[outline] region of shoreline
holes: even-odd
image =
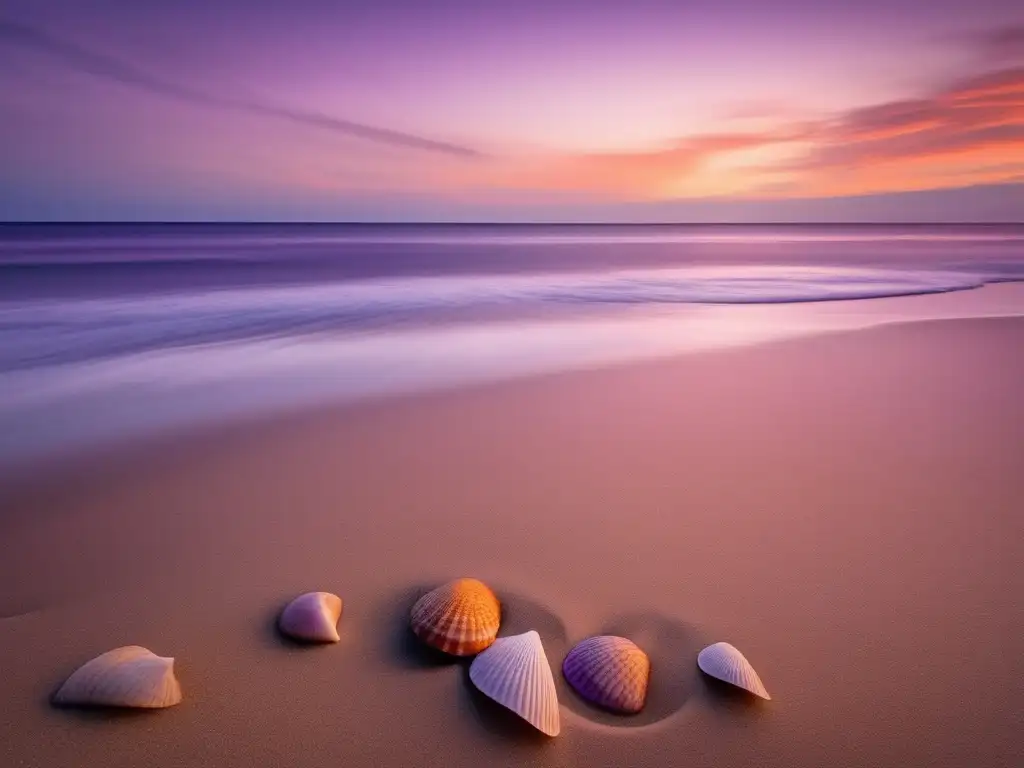
[[[536,383],[564,381],[567,385],[586,383],[579,378],[631,370],[656,374],[659,368],[721,355],[741,354],[751,349],[770,349],[802,344],[821,338],[841,338],[893,329],[968,324],[1024,323],[1024,311],[1018,315],[996,314],[982,316],[876,321],[869,325],[844,328],[809,329],[783,337],[762,339],[708,348],[700,348],[644,358],[606,361],[564,369],[517,373],[408,391],[398,390],[363,396],[326,399],[240,414],[105,440],[93,447],[76,446],[48,454],[0,462],[0,505],[9,491],[26,483],[31,485],[39,475],[91,473],[103,464],[125,460],[145,462],[154,456],[194,442],[244,439],[258,436],[265,431],[342,416],[350,412],[382,410],[401,405],[428,407],[465,394],[484,394]]]
[[[150,351],[7,372],[0,377],[0,464],[15,463],[23,467],[35,460],[132,437],[221,422],[374,399],[386,395],[407,395],[565,371],[595,369],[617,364],[669,359],[696,352],[760,344],[842,330],[869,328],[883,323],[986,316],[1020,316],[1024,305],[1024,284],[1001,284],[977,290],[874,300],[762,305],[639,307],[559,318],[559,313],[526,321],[500,320],[335,335],[329,333],[249,339],[230,343],[168,347]]]

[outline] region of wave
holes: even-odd
[[[49,299],[0,304],[0,370],[80,360],[144,350],[250,338],[272,337],[333,330],[352,330],[485,317],[490,310],[525,319],[555,309],[582,311],[612,305],[735,304],[768,304],[868,299],[967,290],[995,281],[1022,279],[1008,264],[1004,269],[977,273],[946,271],[804,266],[700,267],[582,273],[449,276],[357,280],[315,285],[221,289],[111,298]]]

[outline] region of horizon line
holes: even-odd
[[[660,227],[681,226],[736,227],[774,226],[1024,226],[1024,219],[1016,221],[972,221],[968,220],[942,221],[919,220],[915,221],[795,221],[791,220],[724,222],[702,221],[652,221],[648,222],[628,221],[464,221],[426,220],[422,221],[312,220],[253,220],[237,219],[207,220],[203,219],[187,220],[70,219],[66,220],[0,220],[0,226],[88,226],[92,225],[137,226],[229,226],[233,225],[256,226],[576,226]]]

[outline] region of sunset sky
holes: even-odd
[[[801,220],[957,218],[961,220],[1024,219],[1024,5],[1017,0],[776,0],[589,0],[378,0],[358,3],[321,0],[5,0],[0,15],[0,211],[2,219],[619,220]]]

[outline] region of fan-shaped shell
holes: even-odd
[[[295,639],[310,642],[336,642],[340,640],[337,625],[341,615],[343,603],[337,595],[325,592],[311,592],[298,596],[284,608],[277,622],[281,632]]]
[[[626,638],[606,635],[586,638],[570,650],[563,662],[563,673],[567,681],[582,697],[595,704],[618,713],[631,714],[641,711],[645,703],[651,668],[648,656],[635,644]]]
[[[736,686],[767,700],[771,698],[756,672],[740,651],[727,642],[719,642],[703,649],[698,655],[697,663],[700,669],[708,675]]]
[[[514,712],[545,734],[555,737],[560,731],[559,708],[553,675],[539,635],[535,630],[523,634],[499,638],[488,648],[477,656],[470,666],[469,675],[472,682],[482,693]]]
[[[182,699],[180,686],[173,672],[174,659],[161,657],[140,646],[125,646],[107,652],[89,661],[74,672],[53,696],[54,703],[63,705],[106,706],[144,708],[163,708],[178,704]]]
[[[414,605],[411,611],[410,622],[413,632],[427,645],[456,656],[466,656],[478,653],[491,645],[497,636],[501,614],[500,603],[490,588],[476,579],[462,578],[443,585],[422,596]]]

